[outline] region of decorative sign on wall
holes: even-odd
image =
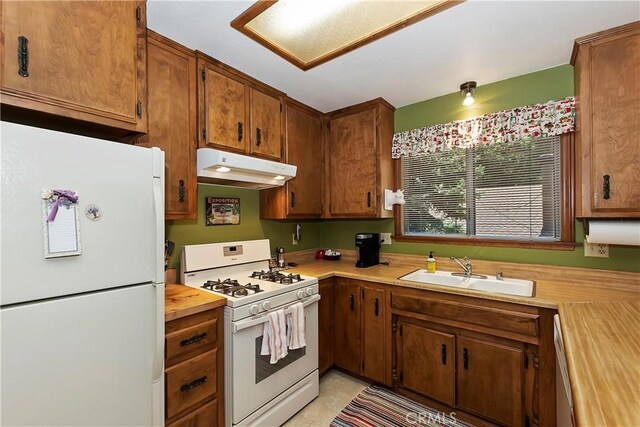
[[[220,225],[235,225],[240,224],[240,198],[231,198],[205,197],[205,226]]]

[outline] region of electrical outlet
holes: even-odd
[[[391,233],[382,233],[380,234],[381,244],[390,245],[391,245],[392,241],[391,240]]]
[[[298,240],[296,240],[296,234],[294,234],[296,233],[292,234],[292,245],[298,245]]]
[[[596,257],[609,258],[609,244],[596,244],[588,243],[586,240],[584,243],[584,257]]]

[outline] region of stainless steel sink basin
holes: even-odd
[[[463,289],[469,289],[495,293],[529,297],[533,297],[535,284],[533,281],[517,279],[507,278],[500,279],[490,278],[485,279],[454,276],[449,272],[439,271],[435,273],[429,273],[425,270],[421,269],[408,274],[398,279],[427,284],[438,285],[458,288]]]

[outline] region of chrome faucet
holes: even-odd
[[[485,279],[488,277],[483,275],[478,274],[474,274],[472,270],[472,264],[469,258],[465,256],[462,260],[457,257],[451,256],[449,260],[455,261],[461,266],[465,273],[450,273],[455,276],[460,276],[470,278],[478,278]]]
[[[471,262],[468,257],[465,256],[462,260],[457,257],[451,255],[450,259],[451,261],[455,261],[463,268],[464,272],[463,274],[466,276],[471,276],[472,274],[472,266]]]

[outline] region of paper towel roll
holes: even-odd
[[[586,237],[587,243],[626,245],[640,245],[640,221],[613,221],[595,220],[589,222],[589,233]]]

